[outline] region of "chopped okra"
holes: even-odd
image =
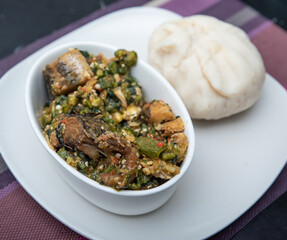
[[[156,187],[164,183],[179,173],[181,163],[184,159],[188,146],[188,140],[184,133],[184,125],[180,118],[176,117],[168,104],[161,100],[153,100],[147,103],[144,97],[141,86],[135,77],[131,75],[131,70],[137,63],[137,52],[121,49],[115,51],[113,58],[107,59],[103,54],[95,55],[81,49],[72,49],[44,69],[44,76],[48,85],[48,89],[52,95],[50,101],[44,106],[41,119],[43,133],[51,148],[70,166],[86,176],[104,185],[119,190],[144,190]],[[60,77],[56,78],[59,74],[57,68],[62,71]]]

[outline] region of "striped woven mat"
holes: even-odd
[[[256,11],[238,0],[158,0],[154,1],[142,0],[120,0],[115,3],[103,9],[97,11],[78,21],[71,24],[27,46],[19,52],[0,60],[0,77],[13,66],[23,59],[50,42],[83,25],[108,13],[121,9],[129,7],[146,5],[159,7],[173,11],[183,16],[189,16],[195,14],[204,14],[214,16],[220,19],[238,26],[248,33],[252,41],[258,48],[264,60],[267,72],[280,82],[287,89],[287,71],[281,66],[287,63],[287,33],[283,30],[261,15]],[[34,200],[28,195],[15,179],[3,160],[0,155],[0,233],[1,239],[85,239],[58,221],[45,210]],[[287,168],[286,166],[273,184],[260,200],[250,209],[232,224],[209,239],[229,239],[240,230],[257,215],[280,196],[287,190]]]

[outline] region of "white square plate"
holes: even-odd
[[[196,147],[195,156],[189,172],[187,172],[173,197],[161,208],[149,214],[133,217],[125,217],[109,213],[96,207],[84,199],[69,187],[57,172],[52,164],[51,158],[36,137],[28,121],[24,99],[25,85],[28,72],[33,62],[45,51],[60,44],[75,41],[94,41],[103,42],[118,47],[137,51],[141,59],[147,59],[147,48],[149,38],[155,27],[166,21],[181,17],[176,14],[159,8],[138,7],[123,10],[107,15],[88,24],[72,32],[57,40],[35,53],[18,64],[2,77],[0,84],[0,107],[1,111],[0,126],[0,151],[8,166],[20,183],[31,196],[49,212],[59,220],[72,229],[89,238],[96,239],[138,239],[200,239],[208,237],[222,229],[235,220],[256,202],[274,181],[286,163],[287,155],[287,95],[285,89],[268,74],[266,80],[261,97],[254,107],[240,114],[218,121],[194,121],[196,136]]]

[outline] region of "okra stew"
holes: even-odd
[[[143,190],[156,187],[164,183],[179,173],[181,163],[184,159],[188,146],[188,139],[184,133],[184,124],[180,117],[175,115],[169,105],[161,100],[145,101],[140,84],[131,74],[131,68],[137,64],[137,52],[121,49],[114,52],[114,58],[108,59],[101,54],[93,55],[88,52],[70,48],[68,51],[43,69],[43,75],[46,82],[50,100],[44,107],[41,118],[43,133],[50,147],[68,164],[86,176],[98,182],[103,185],[111,187],[117,190]]]

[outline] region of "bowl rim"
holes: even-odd
[[[43,65],[48,64],[45,60],[58,52],[72,48],[78,48],[82,47],[97,48],[103,49],[106,51],[114,51],[118,49],[117,47],[95,41],[76,41],[72,42],[68,42],[46,50],[38,60],[34,63],[29,71],[25,88],[25,103],[29,121],[38,139],[44,147],[57,162],[65,169],[81,181],[92,187],[107,193],[120,196],[125,196],[136,197],[152,195],[170,188],[174,185],[185,175],[191,164],[194,156],[195,148],[195,132],[189,113],[179,95],[168,81],[155,69],[146,62],[139,58],[136,67],[144,68],[145,71],[150,71],[161,84],[166,86],[171,95],[175,98],[176,105],[180,106],[181,116],[185,123],[185,131],[191,131],[189,142],[189,144],[185,158],[180,168],[180,173],[161,185],[152,189],[142,190],[124,190],[118,191],[110,187],[101,184],[96,181],[89,178],[78,171],[65,162],[57,153],[50,148],[43,135],[36,116],[35,115],[32,106],[32,86],[34,77],[39,69],[39,67],[41,72]]]

